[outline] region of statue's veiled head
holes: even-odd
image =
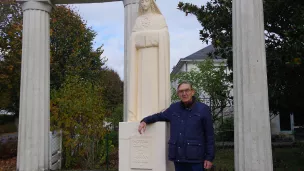
[[[141,0],[139,1],[139,5],[138,14],[139,16],[142,15],[149,13],[160,14],[161,16],[161,13],[156,3],[155,4],[155,0]]]

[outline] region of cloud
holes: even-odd
[[[124,64],[124,8],[122,2],[109,2],[111,3],[88,4],[74,5],[78,10],[83,19],[87,21],[88,26],[92,27],[92,29],[98,33],[95,39],[94,47],[96,48],[104,44],[104,54],[108,59],[107,65],[118,73],[123,80]],[[206,46],[199,39],[199,31],[202,27],[195,17],[191,15],[185,16],[185,14],[177,9],[178,0],[156,0],[157,3],[168,24],[170,36],[170,52],[171,56],[170,61],[171,70],[175,64],[176,65],[179,59],[187,56],[197,51]],[[205,4],[207,0],[185,0],[182,2],[187,2],[199,5]]]

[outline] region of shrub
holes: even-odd
[[[0,125],[3,125],[9,123],[13,123],[15,119],[14,115],[0,115]]]
[[[0,125],[0,135],[6,133],[10,133],[17,132],[17,128],[15,124],[13,123],[6,123],[8,124]]]
[[[85,169],[94,169],[105,160],[105,147],[106,143],[105,136],[107,131],[104,126],[105,116],[104,100],[102,94],[102,89],[99,85],[85,80],[77,76],[68,76],[62,88],[51,93],[51,122],[52,130],[62,130],[63,134],[63,145],[64,167],[68,169],[80,168]]]
[[[232,117],[228,117],[223,120],[223,123],[219,123],[219,126],[217,127],[215,133],[216,131],[216,141],[232,141],[233,143],[234,139],[234,118]]]

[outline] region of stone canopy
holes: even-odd
[[[121,0],[53,0],[52,3],[57,4],[74,4],[89,3],[101,3],[108,2],[123,1]]]
[[[20,2],[34,1],[41,2],[45,2],[53,4],[75,4],[90,3],[101,3],[108,2],[123,1],[121,0],[16,0]]]

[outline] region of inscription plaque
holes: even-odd
[[[152,160],[153,162],[152,155],[152,137],[142,136],[140,137],[132,137],[130,140],[130,155],[131,155],[130,160],[131,164],[130,162],[131,169],[153,169]]]

